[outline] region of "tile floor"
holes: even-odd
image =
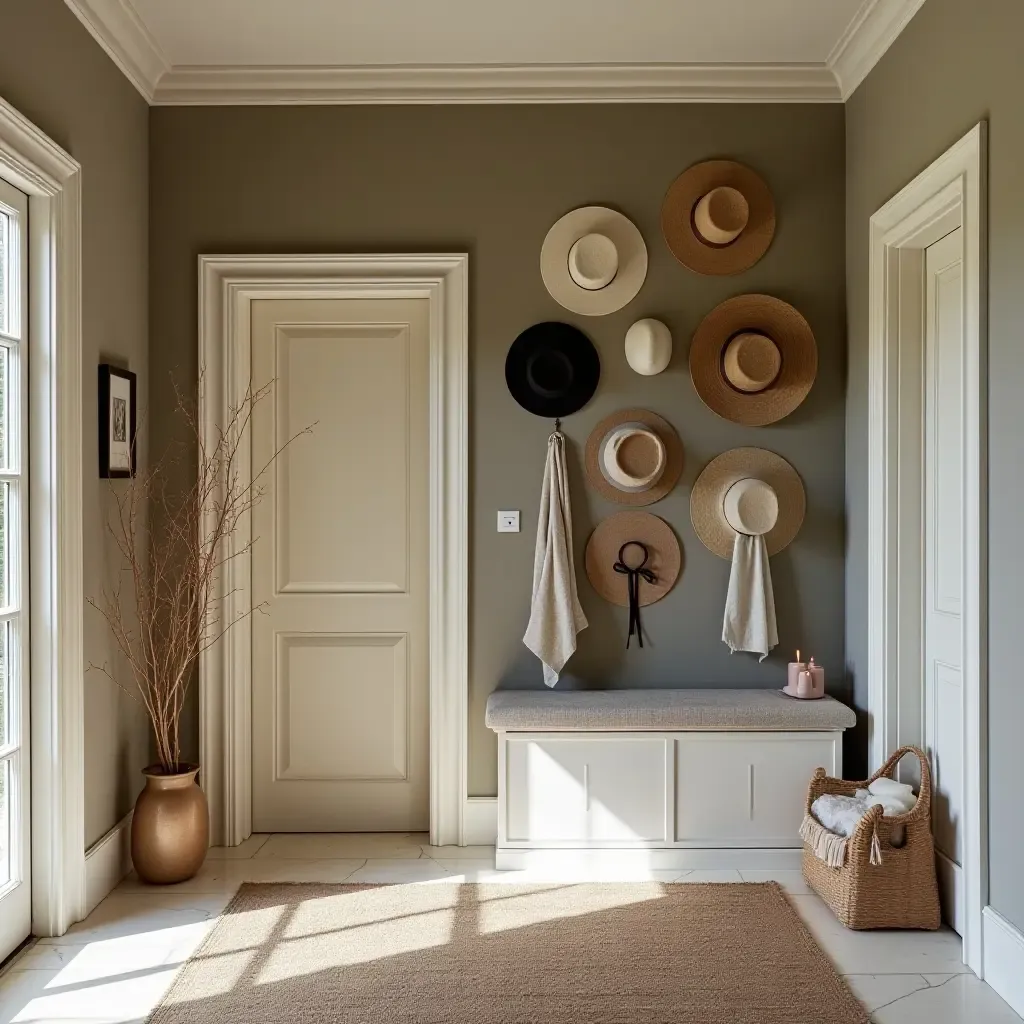
[[[176,887],[152,889],[129,876],[90,916],[59,939],[43,939],[30,946],[0,974],[0,1024],[142,1022],[161,997],[180,966],[201,941],[240,883],[247,881],[350,881],[423,884],[456,880],[498,882],[567,880],[547,872],[499,872],[494,869],[492,848],[433,848],[422,835],[258,835],[235,849],[214,849],[197,878]],[[993,991],[963,967],[958,936],[946,930],[935,933],[856,933],[845,930],[804,884],[798,871],[646,871],[644,878],[667,882],[778,880],[789,890],[795,906],[879,1024],[1019,1024],[1020,1019]],[[624,880],[622,872],[588,875],[590,880]]]

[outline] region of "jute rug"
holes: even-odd
[[[868,1018],[776,884],[643,884],[529,885],[525,886],[457,884],[373,886],[308,884],[250,884],[242,887],[201,948],[191,958],[151,1019],[152,1024],[421,1024],[633,1024],[866,1024]]]

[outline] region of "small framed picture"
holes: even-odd
[[[125,478],[135,476],[135,438],[137,422],[136,397],[136,374],[109,364],[100,364],[99,369],[99,466],[101,478]]]

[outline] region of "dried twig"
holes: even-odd
[[[114,491],[115,511],[108,526],[124,566],[116,584],[89,602],[105,617],[116,645],[132,672],[129,686],[104,665],[98,668],[142,704],[150,718],[160,764],[168,774],[176,771],[180,762],[180,717],[198,658],[239,622],[258,609],[252,608],[225,622],[219,582],[225,564],[249,553],[253,541],[229,550],[226,543],[262,496],[262,479],[277,457],[300,435],[312,432],[310,426],[288,439],[248,481],[242,481],[239,464],[240,451],[255,408],[273,390],[273,381],[257,389],[249,388],[211,439],[204,436],[195,401],[175,387],[177,408],[198,451],[195,477],[178,491],[169,486],[170,470],[177,460],[170,454],[129,481],[127,488]],[[134,595],[134,608],[123,598],[121,582],[127,576]],[[142,533],[147,514],[150,526],[147,544],[143,544]]]

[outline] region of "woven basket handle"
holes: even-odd
[[[932,792],[931,773],[930,765],[927,755],[918,747],[911,745],[907,745],[898,749],[890,756],[882,767],[870,777],[868,784],[882,777],[893,778],[896,766],[905,755],[912,754],[918,758],[920,764],[921,780],[920,791],[914,808],[905,815],[899,816],[901,820],[906,821],[922,817],[930,817],[930,808]]]

